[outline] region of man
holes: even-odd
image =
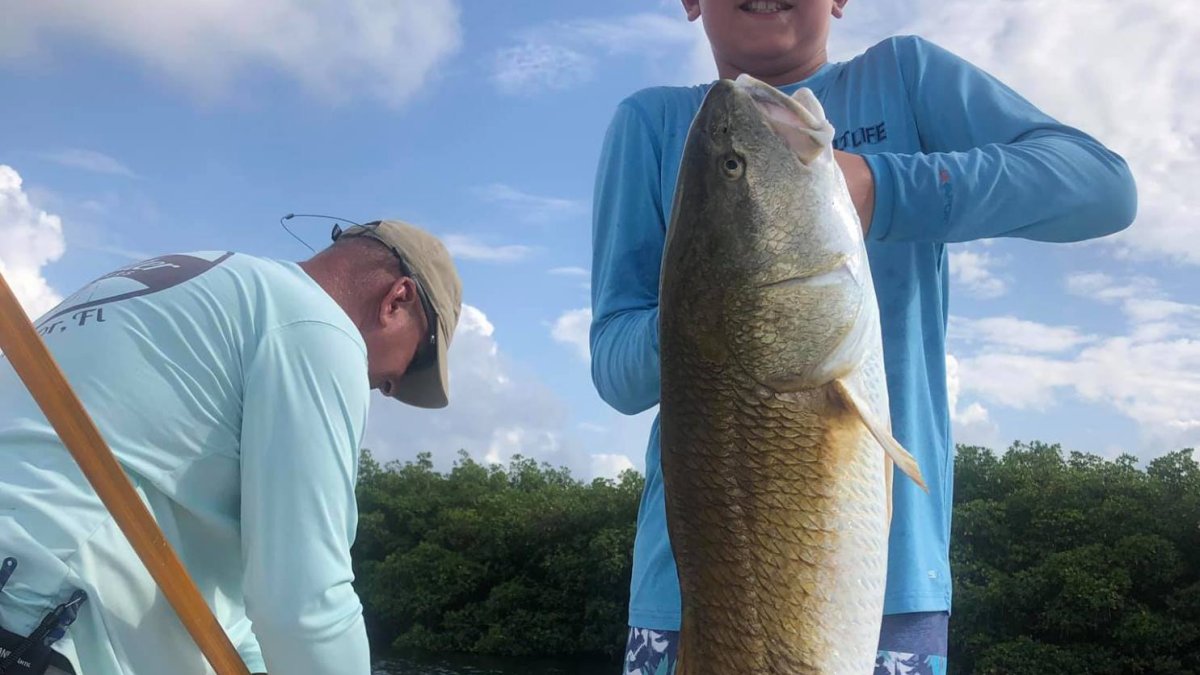
[[[944,673],[951,594],[949,547],[953,478],[953,454],[946,386],[945,341],[948,301],[947,243],[1011,236],[1046,242],[1083,241],[1128,228],[1136,212],[1136,187],[1124,160],[1090,136],[1046,115],[992,76],[929,41],[914,36],[889,38],[841,64],[827,61],[827,43],[832,17],[841,17],[847,0],[681,0],[688,21],[702,20],[720,78],[732,79],[745,72],[790,94],[802,87],[812,89],[837,131],[834,155],[843,172],[864,228],[880,314],[893,428],[896,438],[916,456],[932,494],[925,495],[908,479],[895,481],[888,573],[877,673],[883,675],[920,667],[922,672]],[[618,105],[603,142],[594,195],[591,351],[593,380],[602,398],[622,413],[637,414],[659,403],[658,292],[662,256],[684,141],[709,85],[688,87],[651,87],[630,95]],[[655,673],[672,669],[680,622],[680,591],[667,529],[656,419],[646,450],[646,483],[639,514],[633,561],[626,673]]]
[[[299,264],[224,251],[161,256],[108,274],[71,296],[36,322],[41,335],[250,670],[286,675],[370,675],[369,650],[348,555],[356,529],[355,479],[371,389],[417,407],[438,408],[448,404],[447,350],[461,311],[461,282],[445,246],[429,234],[403,222],[383,221],[335,232],[333,245]],[[0,560],[10,561],[0,572],[0,625],[11,639],[29,636],[58,604],[69,606],[52,632],[58,668],[81,675],[172,675],[210,672],[202,655],[8,363],[0,359]]]

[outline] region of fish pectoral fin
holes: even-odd
[[[857,413],[863,423],[883,448],[889,458],[920,487],[928,494],[929,490],[924,481],[916,459],[896,440],[889,429],[885,427],[871,411],[868,405],[841,379],[833,380],[833,389],[846,405]],[[889,488],[889,501],[891,492]]]

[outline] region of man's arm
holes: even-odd
[[[369,393],[364,354],[359,342],[333,325],[306,321],[277,328],[266,335],[246,368],[241,442],[242,500],[242,534],[246,607],[268,671],[283,675],[370,675],[369,649],[358,598],[353,588],[350,549],[356,531],[357,511],[354,491],[361,434],[365,424]]]
[[[229,629],[230,636],[241,633],[244,637],[236,644],[236,650],[252,675],[259,675],[266,671],[262,656],[261,650],[259,646],[251,624],[248,618],[244,616],[238,619],[236,627]],[[246,628],[241,628],[244,623]]]
[[[623,414],[637,414],[658,403],[660,386],[658,340],[658,285],[666,228],[660,206],[659,153],[643,110],[628,100],[619,105],[604,139],[594,191],[592,286],[593,316],[590,331],[592,378],[601,398]]]
[[[1137,205],[1135,184],[1125,160],[1091,137],[1048,116],[998,80],[942,48],[916,37],[895,41],[910,101],[925,152],[914,154],[884,153],[864,156],[874,177],[874,209],[868,237],[884,241],[930,241],[948,243],[1003,236],[1058,242],[1077,241],[1109,235],[1132,223]]]

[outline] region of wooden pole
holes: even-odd
[[[249,675],[247,668],[195,585],[62,373],[4,278],[0,274],[0,347],[108,510],[111,514],[201,650],[218,675]]]

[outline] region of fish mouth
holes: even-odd
[[[853,258],[847,254],[842,254],[836,258],[832,264],[808,274],[788,277],[759,284],[755,287],[760,289],[783,288],[793,286],[810,286],[835,285],[851,281],[856,283],[860,281],[851,262]]]
[[[790,3],[777,0],[749,0],[738,6],[741,11],[753,14],[773,14],[791,10],[794,5]]]

